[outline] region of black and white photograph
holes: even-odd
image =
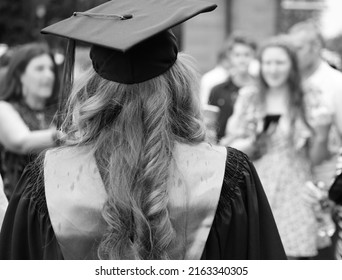
[[[84,274],[55,274],[64,277],[91,279],[111,276],[121,279],[177,277],[181,279],[230,276],[269,279],[283,277],[279,269],[288,267],[283,279],[309,276],[336,277],[338,261],[342,259],[342,1],[335,0],[0,0],[0,265],[8,279],[30,278],[43,279],[43,274],[32,274],[35,265],[45,264],[62,272],[73,267]],[[33,268],[25,260],[35,260]],[[84,261],[75,265],[67,260]],[[121,261],[113,264],[105,260]]]

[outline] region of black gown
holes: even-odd
[[[270,207],[259,179],[254,167],[244,154],[232,148],[227,148],[227,156],[223,182],[217,207],[214,218],[201,258],[209,260],[232,259],[240,260],[251,259],[286,259],[286,257]],[[64,259],[62,252],[51,223],[46,202],[43,173],[37,164],[32,164],[25,171],[19,183],[9,204],[0,234],[0,259]]]

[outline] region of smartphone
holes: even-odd
[[[281,116],[280,114],[269,114],[271,115],[267,115],[264,117],[264,121],[263,132],[266,132],[272,123],[273,124],[278,124],[279,120]]]

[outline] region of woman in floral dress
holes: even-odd
[[[259,57],[260,65],[260,79],[256,86],[241,89],[234,109],[234,113],[227,126],[227,137],[220,142],[224,145],[235,147],[245,152],[253,159],[271,205],[287,256],[294,259],[311,258],[317,254],[316,236],[317,226],[314,213],[310,206],[303,202],[303,190],[307,182],[312,180],[311,167],[318,159],[321,140],[320,132],[326,125],[327,115],[324,108],[307,103],[301,85],[295,52],[284,37],[277,37],[270,41],[261,48]],[[318,127],[317,119],[321,122]]]

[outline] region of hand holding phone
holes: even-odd
[[[264,117],[264,121],[263,132],[267,132],[270,126],[273,125],[277,125],[281,116],[280,114],[269,114]]]

